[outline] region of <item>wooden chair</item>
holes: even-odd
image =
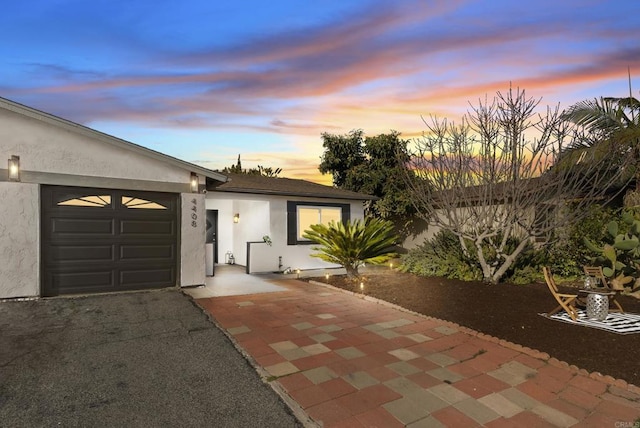
[[[616,290],[611,288],[608,283],[603,273],[601,266],[583,266],[583,269],[586,275],[597,278],[599,279],[601,284],[607,291],[611,291],[616,293],[609,298],[609,302],[614,304],[617,309],[611,309],[611,311],[616,312],[624,312],[622,307],[616,298],[620,292],[620,290]]]
[[[578,296],[577,294],[572,294],[560,293],[549,268],[545,266],[543,269],[543,273],[548,287],[551,293],[559,304],[554,310],[548,313],[548,315],[552,315],[562,310],[565,310],[572,320],[576,321],[577,315],[576,304]]]

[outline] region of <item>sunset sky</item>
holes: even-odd
[[[407,139],[418,137],[425,128],[421,118],[433,115],[457,119],[472,103],[512,86],[525,88],[529,95],[542,99],[542,104],[567,106],[586,98],[629,95],[627,69],[630,68],[634,96],[640,96],[640,0],[540,0],[533,2],[506,0],[463,1],[395,0],[243,0],[135,0],[34,0],[3,3],[0,19],[0,96],[214,170],[233,164],[241,153],[244,167],[267,166],[282,168],[284,176],[330,183],[330,176],[320,177],[317,169],[322,150],[321,132],[343,133],[362,128],[370,136],[396,129]]]

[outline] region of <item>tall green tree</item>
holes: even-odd
[[[400,133],[396,131],[365,138],[362,130],[354,130],[345,135],[322,133],[324,151],[319,168],[320,173],[332,173],[334,186],[348,190],[365,193],[380,198],[368,203],[366,207],[367,215],[381,219],[393,221],[401,235],[405,236],[412,232],[415,208],[409,196],[403,177],[408,173],[406,165],[409,159],[407,148],[407,141],[400,138]]]
[[[221,172],[224,173],[242,174],[244,170],[243,170],[241,162],[241,156],[239,153],[236,164],[224,168]]]
[[[239,153],[236,164],[224,168],[221,172],[231,174],[239,174],[258,175],[268,177],[277,177],[282,172],[281,168],[264,167],[260,165],[257,166],[257,168],[245,169],[242,168],[241,157]]]
[[[322,174],[331,173],[333,177],[333,184],[335,187],[358,191],[347,184],[349,171],[366,163],[364,148],[363,130],[353,130],[345,135],[338,135],[326,133],[321,134],[324,150],[319,167],[319,170]]]

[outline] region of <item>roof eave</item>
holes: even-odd
[[[360,201],[369,200],[377,200],[378,198],[374,196],[365,195],[349,196],[344,195],[340,196],[336,195],[331,195],[309,192],[289,192],[254,189],[249,189],[227,188],[223,189],[214,187],[207,189],[214,192],[231,193],[256,194],[267,195],[301,197],[309,197],[325,199],[335,199]]]

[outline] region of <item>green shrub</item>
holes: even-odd
[[[589,208],[589,214],[579,222],[563,230],[557,231],[551,245],[536,249],[533,244],[529,244],[502,278],[506,282],[517,284],[526,284],[538,281],[543,281],[542,266],[550,266],[553,272],[564,278],[578,278],[583,276],[582,266],[591,263],[592,254],[584,245],[583,238],[586,237],[595,243],[600,244],[606,240],[606,224],[616,216],[616,209],[594,205]],[[425,276],[438,276],[466,280],[482,280],[482,273],[475,253],[471,252],[468,257],[464,255],[458,239],[451,231],[440,231],[430,241],[426,241],[419,247],[408,252],[402,259],[402,270]],[[497,257],[490,245],[485,245],[484,250],[485,259],[490,263]],[[510,253],[521,242],[516,238],[509,238],[504,253]],[[502,236],[495,236],[493,241],[498,243]],[[474,248],[471,244],[468,248]]]
[[[542,266],[525,266],[514,270],[510,276],[506,278],[506,282],[518,285],[524,285],[529,284],[543,280]]]
[[[455,279],[468,280],[481,280],[483,275],[475,252],[471,252],[468,257],[464,255],[458,239],[452,232],[441,230],[431,240],[427,241],[417,248],[409,251],[402,259],[401,270],[425,276],[438,276]],[[546,251],[534,250],[533,245],[529,245],[521,254],[503,278],[505,282],[517,284],[526,284],[543,279],[541,267],[546,263]],[[485,245],[484,250],[485,259],[490,263],[495,260],[497,256],[491,245]],[[509,254],[521,242],[516,238],[509,238],[505,250]],[[503,237],[497,236],[493,238],[495,244]],[[474,248],[470,244],[467,248]]]
[[[349,277],[359,277],[358,266],[364,263],[381,264],[396,256],[394,249],[397,239],[392,222],[380,220],[375,218],[368,218],[363,221],[357,219],[353,221],[339,222],[332,221],[327,225],[321,224],[311,225],[309,230],[305,230],[303,237],[319,245],[312,248],[315,252],[310,255],[331,263],[339,264],[345,268]]]
[[[589,214],[580,221],[570,227],[565,231],[560,231],[553,244],[548,248],[548,255],[546,263],[550,266],[553,272],[563,277],[580,277],[584,274],[582,267],[586,264],[592,264],[593,253],[587,249],[584,243],[584,237],[597,245],[602,245],[606,240],[606,225],[615,218],[617,210],[599,205],[592,205],[589,209]]]
[[[542,272],[542,267],[548,264],[547,251],[544,249],[535,249],[532,243],[528,243],[526,247],[506,273],[504,277],[504,281],[510,283],[519,285],[530,284],[534,282],[544,280]],[[521,240],[515,239],[508,242],[508,246],[517,246]]]
[[[582,267],[586,264],[591,264],[591,259],[593,255],[584,245],[583,238],[587,237],[595,242],[601,243],[606,237],[606,224],[615,217],[616,209],[596,205],[590,206],[588,215],[578,222],[562,230],[557,231],[551,244],[537,249],[532,246],[523,252],[506,275],[504,280],[516,284],[525,284],[537,281],[543,281],[542,266],[549,266],[553,272],[566,279],[580,278],[584,275]]]
[[[620,219],[613,220],[607,226],[607,242],[602,246],[598,246],[585,237],[584,240],[585,246],[593,255],[592,264],[602,267],[602,271],[605,277],[609,278],[609,283],[615,288],[620,289],[627,284],[631,283],[637,277],[640,270],[640,212],[633,209],[626,209],[621,212]]]
[[[440,230],[430,241],[426,241],[420,246],[411,250],[402,257],[402,263],[400,270],[417,274],[423,276],[438,276],[448,278],[466,280],[478,280],[482,279],[482,273],[477,263],[464,255],[458,239],[451,231]]]

